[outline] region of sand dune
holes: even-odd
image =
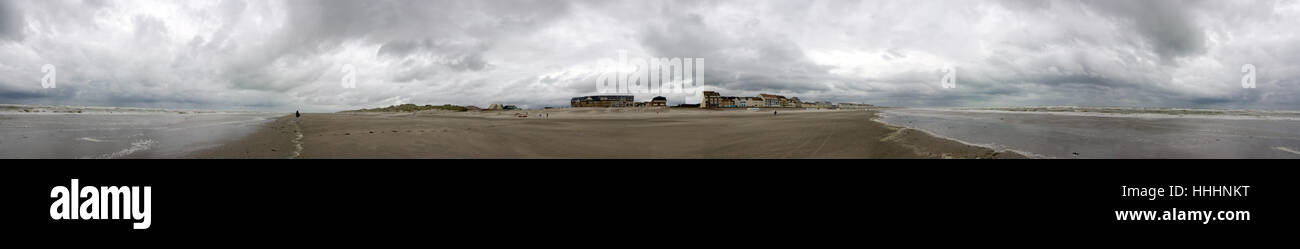
[[[294,155],[296,137],[301,134],[301,151],[296,158],[1022,158],[1014,153],[1002,152],[938,138],[914,130],[886,125],[873,121],[875,111],[826,111],[782,110],[775,116],[770,111],[674,109],[615,109],[576,108],[570,109],[469,112],[306,114],[296,127],[291,116],[268,123],[262,130],[240,141],[194,155],[203,158],[288,158]]]

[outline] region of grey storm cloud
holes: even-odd
[[[616,58],[620,50],[635,58],[702,58],[704,88],[738,96],[770,93],[816,100],[923,106],[1098,105],[1296,109],[1300,99],[1300,34],[1290,31],[1300,23],[1300,3],[1293,1],[956,0],[952,1],[678,1],[380,0],[206,1],[0,0],[0,103],[331,111],[406,103],[480,105],[507,103],[529,107],[564,106],[572,96],[595,94],[600,61]],[[58,88],[42,89],[39,82],[44,64],[57,66]],[[1242,64],[1256,65],[1258,89],[1241,89]],[[635,93],[639,100],[666,94],[674,104],[693,101],[687,93]],[[939,83],[947,67],[957,68],[957,89],[943,89]],[[344,88],[340,82],[352,75],[358,87]]]
[[[442,62],[445,65],[456,70],[466,70],[479,71],[488,68],[488,63],[482,59],[482,53],[491,46],[484,43],[462,44],[453,44],[448,42],[425,39],[426,40],[406,41],[391,41],[383,44],[379,49],[378,54],[382,56],[388,56],[398,58],[403,58],[421,56]]]
[[[1127,25],[1135,35],[1142,37],[1148,47],[1156,53],[1166,58],[1193,55],[1203,52],[1206,38],[1204,30],[1198,25],[1198,21],[1189,13],[1192,9],[1187,5],[1197,5],[1198,1],[1171,1],[1165,0],[1135,1],[1097,0],[1095,1],[1084,1],[1094,9],[1120,20],[1123,25]]]
[[[23,33],[23,28],[26,24],[23,15],[14,7],[12,2],[6,1],[0,3],[0,41],[7,40],[21,40]]]

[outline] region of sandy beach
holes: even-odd
[[[770,111],[673,109],[625,109],[569,108],[545,110],[397,113],[353,113],[305,114],[298,122],[290,115],[266,123],[257,131],[241,140],[191,155],[198,158],[1024,158],[1019,154],[970,145],[932,136],[922,131],[883,124],[872,120],[875,116],[875,110],[843,110],[831,111],[781,110],[776,116]]]

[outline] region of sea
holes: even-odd
[[[1146,108],[1044,107],[1040,108],[885,108],[876,120],[888,124],[923,130],[938,136],[1000,150],[1010,150],[1038,158],[1264,158],[1295,159],[1300,158],[1300,112],[1289,111]]]
[[[20,105],[0,105],[0,158],[63,158],[86,159],[137,158],[183,158],[196,152],[213,148],[241,138],[255,131],[261,125],[285,113],[271,113],[137,108]]]

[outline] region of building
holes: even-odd
[[[795,100],[782,97],[779,101],[780,102],[780,106],[786,108],[793,108],[797,107],[796,103],[798,102]]]
[[[760,97],[763,101],[763,105],[766,107],[783,107],[783,102],[785,98],[784,96],[767,94],[760,94]]]
[[[832,102],[826,101],[817,101],[819,102],[815,102],[815,107],[821,109],[834,109],[834,105]]]
[[[650,103],[649,107],[667,107],[667,98],[662,96],[655,96]]]
[[[501,110],[503,109],[503,105],[501,104],[490,104],[490,106],[486,109],[491,110]]]
[[[797,97],[788,98],[780,95],[766,94],[760,94],[756,97],[723,96],[715,91],[704,91],[699,108],[793,108],[816,109],[837,109],[841,107],[829,101],[805,101],[801,100]],[[866,104],[840,103],[846,105],[848,109],[865,109],[873,106]],[[657,100],[662,97],[656,97]],[[650,104],[649,106],[658,106]]]
[[[596,96],[591,96],[575,97],[571,99],[571,107],[602,107],[606,108],[625,107],[632,107],[637,106],[632,95],[598,95]]]
[[[741,108],[745,108],[754,107],[752,106],[757,103],[751,102],[752,97],[741,97],[736,100],[737,107]]]
[[[868,104],[848,103],[839,103],[838,106],[839,109],[866,109],[871,107],[873,106]]]
[[[719,108],[722,100],[721,96],[718,92],[712,91],[703,91],[703,98],[700,103],[700,108]]]
[[[738,103],[739,99],[738,97],[730,96],[724,96],[726,97],[721,97],[721,99],[719,103],[719,107],[724,108],[734,108],[738,107]]]

